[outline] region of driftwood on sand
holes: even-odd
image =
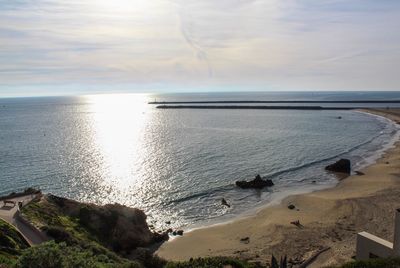
[[[305,268],[309,265],[321,254],[326,251],[330,249],[330,247],[326,247],[318,251],[311,256],[307,259],[300,265],[299,264],[298,268]]]

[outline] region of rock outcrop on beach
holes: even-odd
[[[349,174],[351,173],[351,164],[350,160],[346,159],[340,159],[340,160],[336,162],[333,164],[326,166],[325,169],[326,170],[334,172],[337,172]]]
[[[260,175],[257,175],[254,180],[248,181],[236,181],[236,186],[237,186],[244,189],[252,188],[257,189],[261,189],[265,187],[270,187],[274,185],[274,184],[271,179],[263,180]]]

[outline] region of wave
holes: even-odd
[[[184,202],[192,199],[201,197],[205,196],[209,196],[217,193],[224,192],[231,190],[232,190],[235,188],[233,184],[226,184],[228,185],[224,185],[204,191],[189,195],[173,200],[167,203],[170,204],[174,204]]]
[[[322,158],[299,165],[287,168],[271,173],[266,174],[262,174],[262,178],[274,178],[286,173],[297,171],[329,161],[343,156],[349,154],[354,151],[364,146],[373,142],[378,138],[388,134],[383,131],[387,126],[386,124],[378,134],[373,136],[367,140],[356,145],[348,149],[342,151],[334,155]],[[231,183],[203,191],[170,201],[168,204],[173,204],[185,202],[190,200],[207,196],[211,196],[220,193],[225,193],[232,190],[236,188],[234,184]],[[237,201],[244,200],[253,194],[249,194],[251,195],[240,196]],[[398,129],[390,131],[390,135],[393,136],[398,133]],[[388,123],[392,123],[392,121],[385,118],[380,118]],[[301,183],[309,180],[305,178],[297,181]],[[384,150],[385,148],[380,149]],[[362,158],[364,160],[366,159]]]

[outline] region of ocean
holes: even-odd
[[[324,166],[342,158],[350,158],[356,170],[373,163],[383,151],[392,145],[399,135],[398,126],[386,119],[357,111],[327,110],[316,111],[296,110],[163,110],[147,103],[151,101],[280,100],[361,100],[400,99],[400,92],[390,92],[262,93],[253,93],[117,94],[68,97],[0,98],[0,194],[5,194],[28,187],[38,187],[46,192],[82,201],[103,204],[115,202],[143,209],[148,216],[148,222],[160,230],[168,227],[191,228],[227,221],[239,216],[249,214],[266,205],[275,203],[290,194],[306,192],[333,186],[339,181],[335,176],[324,171]],[[273,180],[275,186],[261,190],[239,189],[235,185],[236,180],[253,179],[256,174]],[[370,107],[399,107],[399,104],[364,104]],[[220,205],[223,197],[231,204],[230,208]]]

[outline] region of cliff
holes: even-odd
[[[41,230],[45,231],[48,236],[58,241],[64,241],[75,242],[88,240],[97,242],[103,246],[123,255],[127,254],[131,251],[141,247],[148,247],[154,244],[168,239],[168,235],[151,232],[147,224],[145,213],[138,209],[125,206],[118,204],[109,204],[102,206],[91,204],[83,203],[49,194],[48,194],[24,207],[21,212],[23,216]]]

